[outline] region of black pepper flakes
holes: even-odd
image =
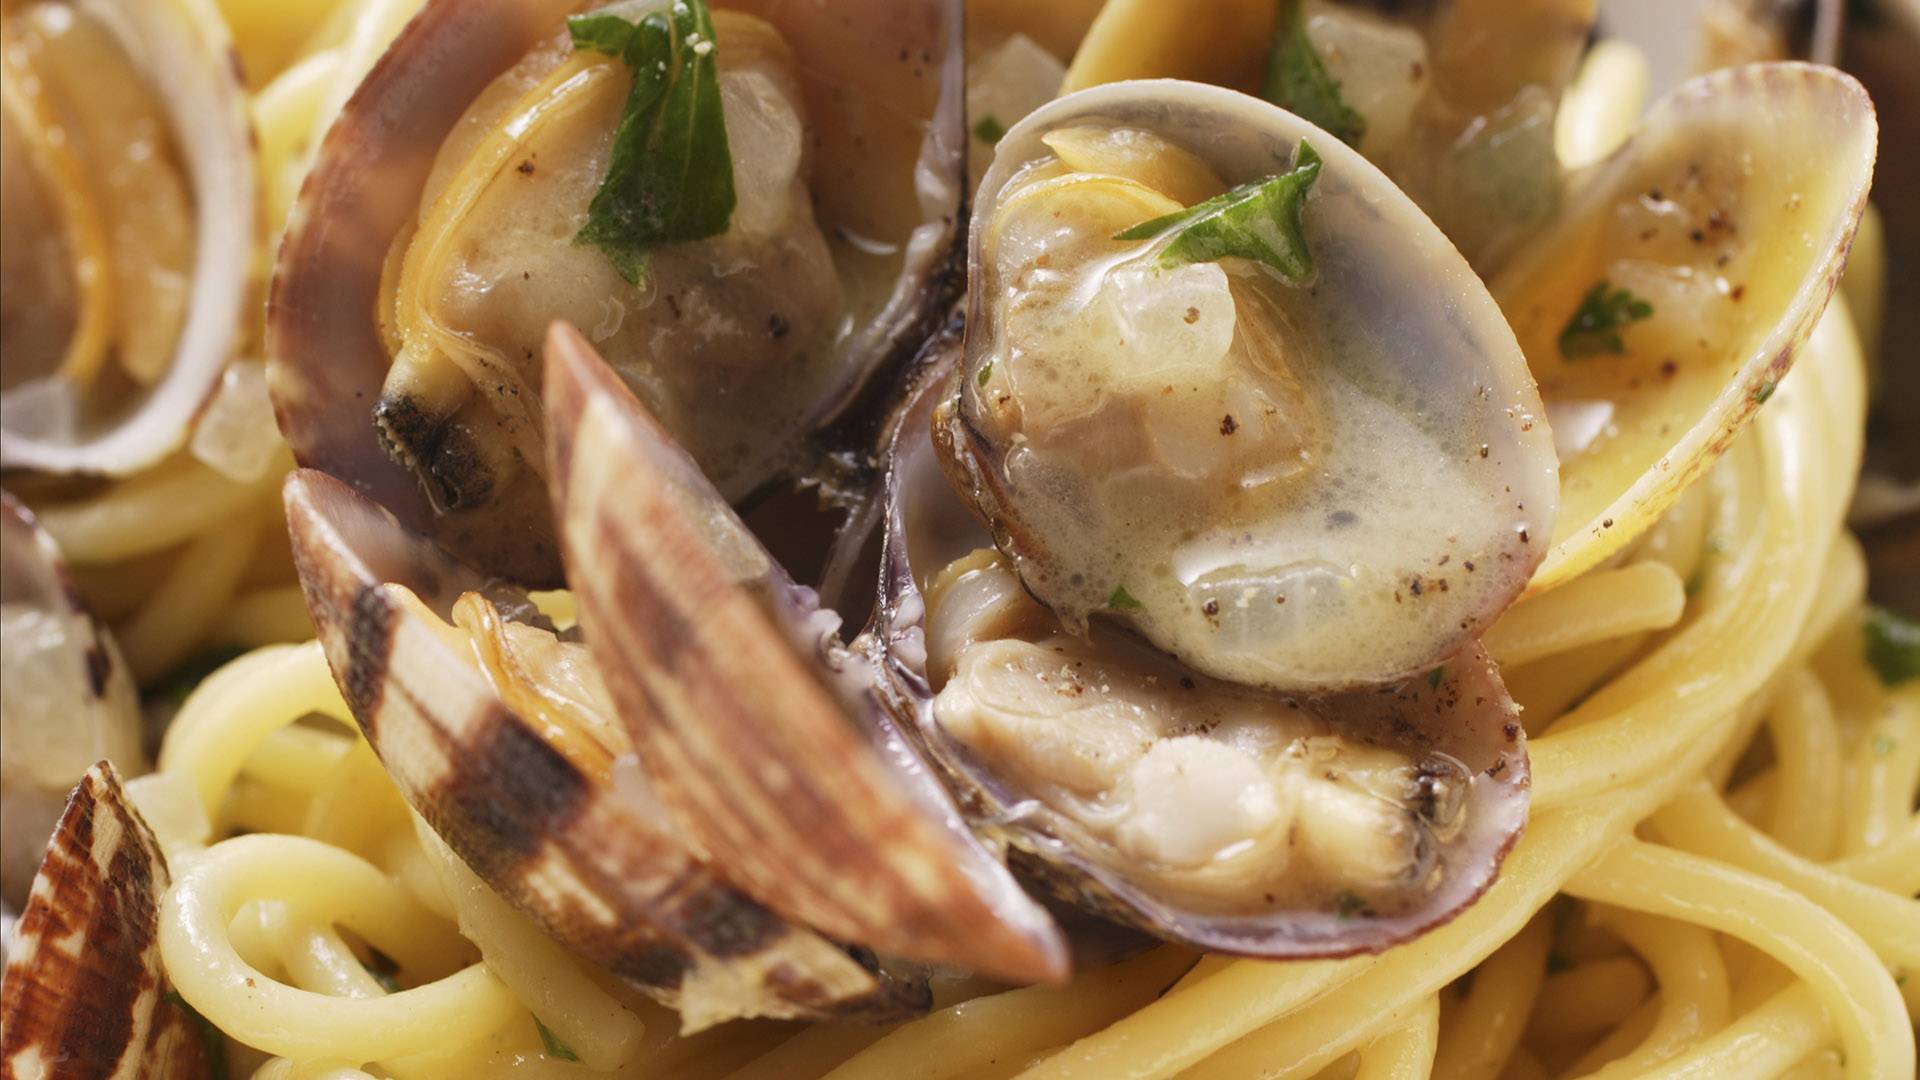
[[[1220,434],[1223,436],[1230,436],[1234,434],[1238,427],[1238,425],[1231,414],[1224,415],[1220,425]]]

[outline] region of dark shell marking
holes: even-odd
[[[577,331],[557,324],[546,346],[551,471],[562,540],[587,636],[654,790],[676,820],[739,886],[785,917],[889,954],[959,966],[1020,982],[1061,978],[1067,951],[1056,927],[970,834],[871,694],[872,676],[863,659],[838,648],[810,590],[798,589],[769,558],[751,580],[738,578],[713,544],[746,537],[745,528]]]
[[[390,515],[324,474],[301,469],[287,481],[285,497],[299,575],[330,664],[357,720],[406,799],[487,883],[564,945],[683,1011],[693,1028],[735,1017],[899,1019],[925,1010],[930,1001],[925,981],[895,976],[810,932],[787,925],[719,879],[662,823],[552,747],[386,589],[384,582],[411,583],[427,606],[444,613],[464,590],[490,591],[490,582],[397,525]]]
[[[126,797],[116,769],[104,760],[89,769],[69,799],[17,927],[0,994],[0,1075],[11,1078],[59,1077],[63,1080],[212,1077],[213,1046],[196,1019],[173,998],[163,971],[158,942],[159,905],[171,878],[154,835]]]

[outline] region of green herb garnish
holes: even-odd
[[[201,1014],[183,998],[177,990],[170,990],[166,995],[166,1000],[184,1012],[187,1019],[198,1031],[205,1047],[209,1073],[212,1080],[228,1080],[230,1073],[224,1036],[215,1025]]]
[[[620,58],[633,72],[633,83],[615,137],[607,172],[589,207],[588,220],[575,239],[599,247],[626,281],[637,286],[645,276],[652,250],[658,246],[707,238],[724,233],[736,204],[732,166],[718,81],[714,31],[706,0],[674,0],[668,10],[653,12],[635,24],[616,15],[598,14],[569,17],[568,24],[576,49],[589,49]]]
[[[1107,602],[1108,607],[1121,610],[1142,610],[1145,606],[1127,590],[1125,586],[1121,584],[1115,586]]]
[[[1437,690],[1446,675],[1446,665],[1441,665],[1428,673],[1427,681],[1431,689]]]
[[[1763,404],[1771,398],[1777,389],[1775,380],[1769,379],[1763,381],[1752,393],[1751,397],[1754,404]]]
[[[1620,354],[1625,351],[1621,331],[1631,323],[1650,317],[1653,313],[1652,305],[1625,289],[1610,289],[1608,281],[1602,280],[1587,293],[1559,337],[1559,347],[1563,357],[1569,360],[1585,359],[1605,353]]]
[[[1350,890],[1342,889],[1334,898],[1337,915],[1343,919],[1352,918],[1362,913],[1366,907],[1366,902],[1362,897]]]
[[[990,145],[997,144],[1005,135],[1007,130],[993,115],[988,115],[981,118],[972,129],[975,138]]]
[[[1865,619],[1866,659],[1875,670],[1884,685],[1891,687],[1920,677],[1920,624],[1899,614],[1883,608],[1869,609]]]
[[[547,1026],[536,1017],[535,1022],[546,1056],[560,1061],[576,1062],[580,1060],[576,1052],[559,1039]]]
[[[994,364],[989,360],[981,369],[977,376],[976,381],[978,386],[984,388],[990,380]]]
[[[1250,259],[1273,268],[1290,281],[1301,282],[1313,275],[1313,261],[1304,236],[1302,224],[1305,198],[1321,171],[1321,157],[1302,139],[1289,172],[1240,186],[1189,208],[1142,223],[1116,235],[1115,240],[1129,241],[1171,236],[1157,259],[1162,267],[1211,262],[1230,256]]]
[[[1363,116],[1346,104],[1340,92],[1340,83],[1329,75],[1307,32],[1303,3],[1298,0],[1280,0],[1278,21],[1269,54],[1260,96],[1329,132],[1347,144],[1357,146],[1367,127]]]

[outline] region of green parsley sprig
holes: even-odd
[[[1613,289],[1606,280],[1601,280],[1589,290],[1559,336],[1559,348],[1563,357],[1569,360],[1585,359],[1605,354],[1623,354],[1625,349],[1622,333],[1624,327],[1653,315],[1653,305],[1624,288]]]
[[[1274,269],[1289,281],[1300,283],[1311,277],[1315,266],[1303,232],[1304,203],[1323,166],[1318,154],[1304,138],[1297,148],[1291,168],[1283,174],[1245,184],[1189,208],[1151,220],[1116,234],[1114,240],[1131,241],[1169,237],[1157,260],[1164,267],[1210,262],[1231,256],[1253,260]]]
[[[725,232],[736,204],[732,165],[718,81],[715,35],[707,0],[673,0],[668,7],[633,23],[616,15],[594,14],[570,17],[568,23],[575,49],[589,49],[620,58],[633,72],[633,83],[616,133],[607,172],[589,207],[588,220],[575,239],[599,247],[628,283],[638,285],[646,275],[652,250],[662,245],[709,238]]]
[[[1305,119],[1352,146],[1357,146],[1366,131],[1366,119],[1343,100],[1339,82],[1331,77],[1308,35],[1303,4],[1298,0],[1279,0],[1279,13],[1261,91],[1261,97]]]

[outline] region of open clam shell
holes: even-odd
[[[103,760],[87,770],[69,798],[16,931],[0,990],[0,1074],[10,1077],[199,1078],[226,1074],[219,1040],[170,994],[158,943],[160,902],[170,880],[166,861],[149,827],[126,795],[115,767]]]
[[[1552,135],[1560,94],[1571,79],[1593,23],[1596,0],[1446,0],[1442,2],[1392,3],[1365,0],[1111,0],[1096,19],[1065,77],[1067,92],[1123,80],[1168,77],[1206,82],[1264,96],[1307,117],[1365,153],[1423,208],[1478,269],[1495,263],[1513,242],[1551,217],[1560,185]]]
[[[70,790],[95,762],[105,758],[134,773],[144,770],[141,716],[133,679],[107,629],[93,617],[50,537],[11,494],[0,491],[0,899],[17,910],[25,902],[27,889]]]
[[[261,213],[254,140],[244,83],[223,21],[211,0],[58,0],[8,6],[6,144],[5,374],[0,392],[0,465],[46,472],[126,475],[183,446],[191,423],[216,386],[245,326]],[[164,133],[145,129],[136,115],[154,102]],[[183,201],[159,212],[166,195]]]
[[[1067,95],[1009,130],[982,185],[972,224],[965,367],[934,423],[956,485],[977,508],[1029,590],[1076,631],[1092,618],[1128,625],[1190,667],[1222,679],[1279,689],[1324,691],[1385,683],[1428,671],[1482,631],[1526,585],[1553,525],[1557,488],[1553,450],[1534,382],[1499,308],[1444,234],[1369,161],[1292,114],[1247,95],[1200,83],[1159,80],[1111,84]],[[1175,233],[1133,234],[1213,195],[1269,189],[1296,157],[1309,186],[1296,213],[1311,267],[1295,280],[1250,257],[1172,258]]]
[[[588,733],[565,730],[564,718],[540,710],[541,686],[506,686],[460,650],[512,644],[511,635],[493,635],[485,647],[446,621],[462,594],[478,592],[498,616],[528,607],[524,596],[457,563],[423,538],[403,530],[389,514],[324,474],[302,469],[288,479],[286,500],[296,557],[316,626],[349,706],[407,800],[486,882],[568,947],[681,1011],[690,1030],[737,1017],[896,1019],[924,1011],[929,1001],[924,977],[889,973],[864,950],[837,945],[802,927],[790,925],[727,884],[683,839],[641,786],[619,784],[620,763]]]
[[[874,674],[865,658],[840,646],[837,617],[819,608],[811,590],[795,585],[578,332],[556,324],[548,348],[548,401],[557,515],[584,629],[653,788],[678,825],[739,887],[785,917],[887,954],[941,963],[1018,981],[1057,980],[1065,975],[1066,949],[1056,926],[968,831],[952,804],[874,697]]]
[[[1570,579],[1617,552],[1653,522],[1724,450],[1793,364],[1838,281],[1872,178],[1877,130],[1873,106],[1857,81],[1834,69],[1798,63],[1767,63],[1720,71],[1687,81],[1656,105],[1626,145],[1579,177],[1554,225],[1533,239],[1491,283],[1540,384],[1561,460],[1561,509],[1549,556],[1532,583],[1537,591]]]
[[[607,154],[626,75],[621,62],[568,51],[564,18],[583,7],[572,0],[430,0],[345,107],[318,154],[280,253],[268,323],[276,413],[299,462],[343,478],[470,563],[530,585],[558,584],[561,563],[548,525],[539,352],[548,321],[568,317],[596,329],[627,380],[692,444],[729,499],[746,499],[789,477],[831,472],[824,485],[876,475],[858,431],[894,397],[889,384],[956,297],[965,156],[959,3],[924,0],[878,7],[853,0],[797,5],[751,0],[714,0],[723,96],[730,63],[759,65],[741,76],[739,94],[770,110],[728,130],[737,152],[735,228],[713,241],[661,247],[645,282],[630,285],[595,247],[573,243]],[[747,228],[751,195],[789,210],[768,241]],[[771,191],[753,162],[772,153],[800,189]],[[459,305],[463,281],[479,282],[488,303]],[[849,448],[821,430],[836,425],[856,428]],[[616,5],[635,20],[665,3]],[[761,246],[728,255],[736,233]],[[823,442],[847,451],[828,468]]]
[[[990,541],[943,479],[925,424],[903,426],[891,461],[883,560],[883,600],[870,636],[889,687],[890,706],[935,765],[977,830],[1005,845],[1015,869],[1092,911],[1163,937],[1210,950],[1270,958],[1338,956],[1383,949],[1446,922],[1486,890],[1525,823],[1530,775],[1517,711],[1484,651],[1472,644],[1428,676],[1331,697],[1311,698],[1232,691],[1234,710],[1295,725],[1303,715],[1327,727],[1343,749],[1323,767],[1346,769],[1344,754],[1386,751],[1447,776],[1422,794],[1430,809],[1405,811],[1413,825],[1419,888],[1399,894],[1371,891],[1379,882],[1289,896],[1285,877],[1239,897],[1200,896],[1175,884],[1176,878],[1088,824],[1113,813],[1104,793],[1078,818],[946,726],[935,692],[947,674],[930,675],[929,658],[945,662],[974,641],[931,640],[928,581]],[[1143,651],[1139,643],[1096,629],[1089,642],[1064,644],[1057,623],[1046,617],[1058,657],[1043,663],[1033,688],[1075,698],[1069,712],[1109,691],[1133,670],[1147,671],[1146,699],[1177,683],[1183,693],[1212,694],[1224,690],[1163,661],[1128,662]],[[1381,838],[1358,820],[1313,824],[1302,814],[1281,850],[1261,856],[1282,867],[1312,863],[1312,829],[1330,825],[1340,836],[1334,858],[1369,849]],[[1102,765],[1099,745],[1076,764],[1061,751],[1077,737],[1074,716],[1063,713],[1024,730],[1048,742],[1034,753],[1070,768]],[[1235,811],[1210,794],[1241,779],[1223,774],[1198,778],[1180,810]],[[973,597],[945,602],[977,606],[991,623],[1008,600]],[[1386,804],[1360,799],[1342,804],[1366,819]],[[1204,834],[1215,821],[1172,829]],[[927,417],[937,395],[927,394],[917,415]],[[1407,840],[1397,823],[1382,821],[1385,830]],[[1098,730],[1077,729],[1097,741]],[[1434,828],[1411,820],[1416,812]]]

